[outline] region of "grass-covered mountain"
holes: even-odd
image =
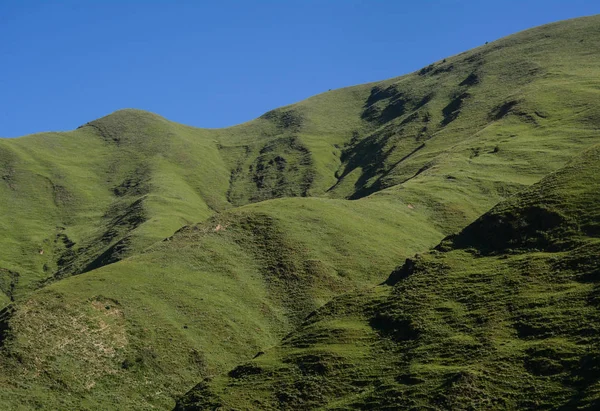
[[[221,376],[201,383],[181,401],[178,409],[336,409],[598,409],[600,402],[600,192],[600,148],[599,144],[575,159],[571,164],[495,207],[455,236],[450,236],[430,252],[416,256],[394,270],[384,286],[339,297],[308,316],[299,328],[285,337],[277,346]]]
[[[415,406],[460,406],[498,394],[506,403],[472,403],[493,406],[530,406],[519,395],[533,389],[551,405],[594,399],[594,385],[565,381],[563,372],[539,376],[517,366],[517,359],[535,358],[523,337],[512,335],[511,313],[487,311],[486,304],[519,310],[524,301],[517,279],[529,275],[543,287],[557,285],[537,272],[532,249],[577,257],[575,242],[593,236],[580,221],[554,229],[538,244],[534,234],[548,231],[542,222],[555,214],[542,214],[532,234],[518,224],[508,227],[492,212],[432,252],[393,272],[392,287],[377,287],[399,263],[467,226],[496,204],[521,192],[507,203],[515,220],[534,218],[545,205],[530,199],[530,207],[518,203],[553,179],[522,192],[600,140],[600,17],[589,17],[542,26],[482,46],[395,79],[332,91],[267,113],[252,122],[221,130],[194,129],[139,110],[122,110],[65,133],[46,133],[0,141],[0,276],[1,304],[0,401],[4,408],[93,409],[167,409],[197,382],[211,376],[179,404],[241,408],[393,407],[411,398]],[[558,213],[569,221],[586,209],[594,190],[592,151],[587,153],[585,172],[560,171],[590,185],[584,197],[563,195]],[[502,358],[516,385],[496,385],[486,377],[495,358]],[[469,287],[494,293],[476,308],[459,298]],[[586,309],[564,313],[547,308],[565,321],[578,319]],[[569,337],[555,349],[579,355]],[[490,356],[483,359],[479,349],[484,337],[489,339]],[[572,299],[583,308],[583,284]],[[448,303],[449,323],[436,305]],[[578,264],[570,268],[574,277],[586,274]],[[561,326],[549,325],[550,333],[564,335]],[[526,286],[546,299],[549,291]],[[480,324],[471,318],[476,310],[486,322]],[[267,352],[246,366],[247,361],[261,351]],[[588,378],[574,370],[572,380]],[[560,251],[542,247],[562,243]],[[480,278],[465,275],[481,269]],[[311,352],[323,348],[324,359]],[[586,224],[593,228],[595,215]]]

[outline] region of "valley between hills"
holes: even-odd
[[[334,90],[268,112],[253,121],[225,129],[201,129],[175,123],[153,113],[131,109],[120,110],[68,132],[48,132],[0,141],[0,409],[354,410],[359,409],[598,409],[600,398],[600,15],[539,26],[436,62],[413,73],[383,81]]]

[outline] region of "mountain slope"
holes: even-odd
[[[0,259],[0,268],[17,274],[12,290],[2,289],[14,300],[38,287],[46,281],[84,272],[134,253],[169,235],[182,225],[208,217],[216,209],[227,207],[225,196],[228,178],[228,172],[213,142],[202,138],[197,130],[169,122],[156,115],[139,111],[126,110],[90,123],[73,132],[43,134],[8,140],[0,140],[0,165],[3,175],[0,187],[3,232],[8,234],[1,240],[5,251]]]
[[[426,248],[442,236],[439,232],[427,228],[427,222],[404,205],[378,200],[345,203],[339,200],[311,199],[281,199],[244,207],[220,214],[203,223],[183,228],[168,239],[149,248],[144,253],[82,275],[65,279],[46,287],[18,306],[10,319],[11,334],[4,342],[4,354],[0,359],[0,403],[9,404],[14,401],[34,407],[41,403],[50,408],[77,408],[82,401],[92,408],[105,407],[117,397],[124,408],[170,407],[176,395],[182,395],[198,377],[216,374],[253,355],[262,348],[274,345],[312,311],[338,294],[373,284],[386,276],[398,260]]]
[[[600,406],[600,275],[600,242],[598,226],[600,219],[600,146],[596,146],[559,171],[487,213],[456,236],[449,237],[433,251],[409,260],[394,271],[388,280],[390,286],[338,298],[317,311],[276,347],[220,377],[200,384],[180,402],[178,409],[380,409],[594,409]]]
[[[458,230],[499,201],[564,164],[570,156],[596,141],[600,114],[595,57],[600,50],[598,17],[589,17],[544,26],[502,39],[431,65],[415,73],[382,82],[331,91],[288,107],[272,110],[253,122],[222,130],[204,130],[178,125],[153,114],[125,109],[66,133],[50,133],[0,141],[2,227],[8,235],[1,241],[7,252],[0,262],[0,268],[18,274],[18,281],[5,279],[14,289],[3,288],[4,294],[24,295],[53,279],[87,271],[132,255],[184,225],[205,219],[216,211],[273,198],[295,196],[318,196],[356,199],[372,193],[396,196],[430,214],[433,225],[447,233]]]
[[[494,205],[563,166],[574,155],[600,141],[600,86],[597,57],[600,46],[600,18],[596,16],[543,26],[502,39],[399,78],[327,92],[301,102],[269,112],[252,122],[221,130],[203,130],[176,124],[156,115],[136,110],[122,110],[66,133],[48,133],[0,141],[0,225],[6,234],[0,240],[0,302],[7,307],[1,312],[0,401],[4,407],[87,409],[124,407],[133,409],[170,408],[177,397],[203,378],[220,374],[276,343],[302,323],[304,317],[337,295],[347,294],[339,300],[375,305],[369,294],[386,291],[358,291],[382,283],[398,261],[436,245],[444,236],[462,229]],[[334,336],[359,344],[348,363],[359,362],[376,333],[360,316]]]

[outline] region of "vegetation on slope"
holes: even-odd
[[[354,341],[356,347],[346,364],[361,363],[378,332],[364,318],[361,300],[375,308],[387,296],[384,288],[362,293],[355,291],[383,282],[396,263],[439,242],[443,237],[466,226],[498,202],[564,165],[570,157],[599,141],[600,113],[598,71],[595,59],[600,47],[600,18],[589,17],[536,28],[447,59],[400,78],[328,92],[270,112],[251,122],[223,130],[203,130],[180,125],[138,110],[122,110],[67,133],[48,133],[0,141],[0,226],[5,234],[0,240],[0,302],[1,306],[0,401],[5,408],[169,408],[178,396],[204,377],[218,375],[273,345],[302,322],[306,315],[339,294],[349,294],[326,307],[357,307],[356,321],[335,333],[338,343]],[[310,391],[310,385],[287,388],[288,406],[314,404],[300,398]],[[571,236],[572,230],[551,232],[552,238]],[[270,399],[261,399],[265,406],[278,406]]]
[[[297,330],[284,338],[281,344],[223,376],[202,382],[179,403],[178,409],[343,409],[595,409],[600,406],[600,258],[599,223],[600,219],[600,146],[596,146],[566,167],[487,213],[456,236],[450,237],[429,253],[417,256],[396,269],[382,288],[338,298],[309,316]]]
[[[0,269],[15,273],[12,282],[3,276],[12,288],[1,290],[14,300],[51,281],[91,270],[137,252],[166,237],[183,225],[207,218],[215,210],[227,207],[225,196],[228,172],[213,142],[202,137],[200,131],[169,122],[156,115],[134,110],[124,110],[88,124],[73,132],[40,134],[16,139],[0,140],[0,167],[4,176],[0,182],[1,224],[5,236],[0,240],[4,251],[0,259]]]
[[[35,407],[43,404],[50,408],[77,408],[81,402],[92,408],[103,407],[121,397],[119,403],[127,408],[168,407],[201,375],[214,375],[274,344],[312,311],[340,293],[369,285],[385,277],[399,259],[423,249],[441,237],[439,232],[427,228],[426,220],[402,204],[377,200],[355,202],[321,199],[282,199],[248,206],[222,213],[200,224],[184,227],[171,237],[149,248],[142,254],[82,275],[62,280],[44,288],[18,307],[11,320],[11,336],[4,341],[0,399],[9,405],[13,401]]]
[[[155,115],[133,110],[122,110],[68,133],[48,133],[0,142],[1,202],[4,253],[0,267],[18,275],[17,281],[4,278],[15,286],[9,299],[24,295],[54,279],[85,272],[138,252],[185,224],[199,221],[230,207],[273,198],[296,196],[320,196],[355,199],[374,193],[398,197],[430,213],[432,222],[447,234],[461,228],[499,201],[565,163],[568,158],[595,141],[600,109],[598,101],[597,69],[593,58],[600,50],[597,16],[544,26],[509,37],[431,65],[415,73],[392,80],[328,92],[299,103],[269,112],[253,122],[222,130],[202,130],[175,124]]]
[[[196,227],[179,231],[172,240],[147,249],[156,239],[168,236],[183,223],[207,218],[212,212],[227,209],[228,185],[213,183],[210,173],[224,170],[212,164],[219,159],[215,141],[203,139],[203,132],[176,125],[151,114],[129,110],[118,112],[58,137],[68,142],[73,151],[79,150],[81,165],[71,174],[80,179],[65,185],[73,191],[95,190],[93,194],[64,207],[60,215],[54,202],[29,209],[23,204],[15,210],[37,213],[40,220],[48,211],[48,220],[25,231],[9,230],[10,235],[24,235],[13,253],[5,254],[4,286],[15,303],[3,317],[3,401],[8,408],[20,404],[61,408],[100,407],[115,403],[115,398],[129,398],[128,408],[168,407],[200,376],[227,369],[260,347],[271,346],[305,315],[335,295],[381,281],[397,259],[430,246],[442,237],[421,212],[396,199],[356,202],[322,199],[282,200],[257,204],[235,212],[222,212]],[[22,192],[33,197],[33,186],[16,185],[6,200],[15,203]],[[19,244],[32,246],[50,231],[45,247],[24,256]],[[31,169],[38,164],[20,160],[17,175],[39,178]],[[22,269],[29,259],[44,269],[28,272]],[[405,242],[400,248],[393,239],[406,233]],[[68,164],[70,159],[63,153],[55,160]],[[229,183],[227,172],[219,174],[220,181]],[[68,280],[69,275],[91,271],[85,275]],[[53,172],[57,165],[50,163],[44,171]],[[35,136],[13,141],[24,143],[29,139],[47,137]],[[89,146],[93,144],[105,151],[95,152]],[[192,186],[193,178],[206,185]],[[208,141],[199,145],[191,150],[196,141]],[[30,290],[43,286],[31,297]],[[89,153],[102,154],[99,160]],[[62,140],[51,145],[62,147]],[[122,260],[133,253],[137,257]]]

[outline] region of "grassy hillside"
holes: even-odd
[[[1,240],[4,252],[0,258],[0,270],[14,273],[9,287],[2,288],[3,292],[14,300],[49,281],[96,268],[136,252],[169,235],[184,224],[201,220],[211,215],[214,210],[228,207],[225,195],[228,182],[228,171],[213,142],[203,137],[203,132],[169,122],[159,116],[135,110],[124,110],[88,124],[73,132],[40,134],[16,139],[0,140],[0,201],[2,205],[0,223],[5,234]]]
[[[310,196],[356,199],[373,193],[395,196],[430,214],[432,222],[446,234],[458,230],[502,199],[564,164],[570,156],[596,141],[600,107],[595,56],[600,50],[598,17],[591,17],[548,25],[511,36],[433,64],[413,74],[382,82],[328,92],[291,106],[270,111],[253,122],[222,130],[201,130],[172,123],[156,115],[134,110],[122,110],[68,133],[50,133],[0,141],[1,225],[7,235],[1,240],[6,252],[1,258],[0,267],[14,273],[18,280],[5,279],[15,287],[3,290],[8,297],[26,294],[52,279],[77,274],[124,258],[171,234],[182,225],[196,222],[230,207],[279,197]]]
[[[178,409],[285,409],[596,409],[600,406],[600,275],[600,229],[600,146],[596,146],[564,168],[508,201],[502,203],[458,234],[445,240],[431,252],[409,259],[392,273],[386,286],[338,298],[309,316],[298,329],[284,338],[280,345],[233,369],[226,375],[201,383],[180,402]]]
[[[63,280],[46,287],[20,305],[11,318],[11,338],[5,340],[0,366],[1,401],[11,405],[13,400],[34,407],[44,404],[47,408],[76,408],[82,403],[94,410],[114,403],[116,397],[125,408],[172,407],[175,395],[181,395],[201,376],[214,375],[250,357],[261,349],[274,345],[309,313],[338,294],[381,281],[394,266],[397,260],[423,249],[441,237],[439,233],[428,228],[424,220],[403,205],[377,200],[358,202],[318,199],[283,199],[244,207],[220,214],[201,224],[185,227],[168,239],[149,248],[142,254],[82,275]]]
[[[157,115],[137,110],[121,110],[66,133],[47,133],[0,141],[0,226],[5,234],[0,240],[0,333],[0,402],[5,408],[92,409],[173,407],[176,398],[205,377],[218,376],[263,350],[278,345],[256,361],[274,361],[277,376],[300,386],[287,389],[282,405],[292,407],[314,404],[301,396],[312,390],[313,383],[287,375],[279,365],[288,340],[278,341],[304,323],[295,336],[307,331],[306,316],[323,305],[358,315],[331,320],[342,327],[327,344],[340,344],[341,366],[361,362],[382,339],[364,312],[364,303],[376,310],[397,294],[373,286],[384,281],[398,261],[434,246],[447,235],[459,231],[501,201],[564,166],[571,157],[600,141],[600,74],[596,57],[600,51],[600,17],[589,17],[544,26],[498,40],[395,79],[327,92],[290,106],[273,110],[251,122],[222,130],[204,130],[173,123]],[[269,381],[256,388],[252,379],[229,398],[223,384],[238,384],[234,371],[233,381],[220,376],[210,388],[221,401],[253,407],[244,389],[258,390],[261,407],[277,407]],[[460,261],[469,264],[470,252],[458,250],[464,234],[448,246]],[[483,244],[501,240],[485,238],[486,226],[469,234]],[[375,356],[371,375],[392,366]],[[336,408],[331,394],[325,393],[314,401]],[[553,231],[552,238],[571,238],[573,231]],[[341,393],[339,407],[349,405],[346,393]],[[314,343],[326,337],[315,330]],[[377,387],[369,376],[363,386]]]

